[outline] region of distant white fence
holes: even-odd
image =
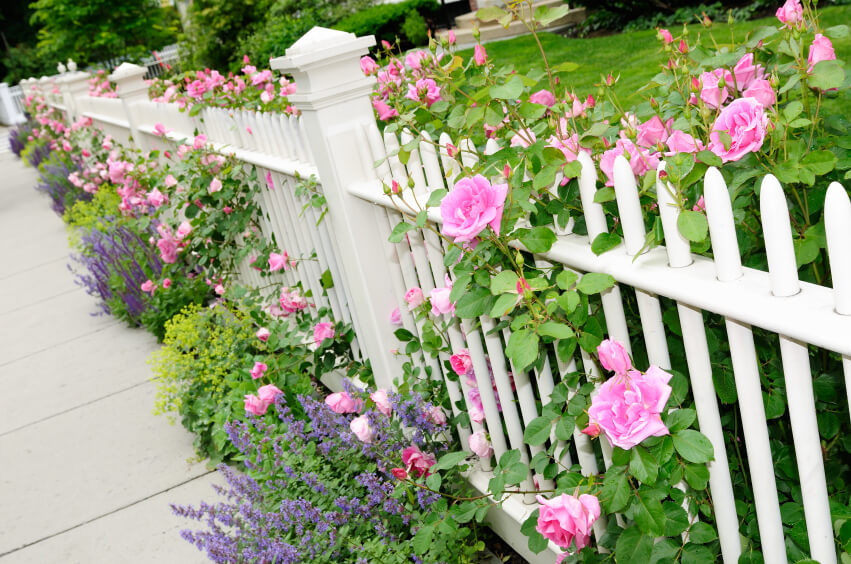
[[[50,102],[74,117],[87,115],[122,143],[132,141],[143,149],[166,149],[200,130],[218,148],[257,168],[260,179],[271,171],[276,189],[263,192],[264,230],[292,254],[319,258],[283,275],[284,283],[310,289],[319,304],[329,306],[337,319],[353,322],[363,356],[370,360],[379,386],[389,386],[401,370],[389,314],[397,306],[403,314],[403,326],[416,335],[419,328],[402,300],[407,288],[418,286],[426,293],[443,284],[445,246],[429,229],[413,229],[401,243],[391,244],[387,239],[401,215],[382,187],[394,180],[405,186],[410,176],[420,203],[435,189],[451,189],[458,165],[446,152],[448,142],[463,148],[467,166],[475,162],[475,148],[466,140],[439,139],[440,152],[424,138],[405,165],[391,153],[413,137],[379,133],[369,98],[375,79],[362,76],[358,61],[375,40],[315,27],[271,66],[293,75],[300,88],[290,101],[303,112],[298,117],[210,108],[195,118],[179,111],[176,105],[149,102],[142,79],[146,69],[125,64],[111,77],[118,85],[119,99],[89,98],[80,86],[86,77],[70,75],[38,82],[43,92],[61,91]],[[821,563],[836,563],[825,475],[816,418],[808,345],[842,355],[846,386],[851,391],[851,205],[846,190],[836,182],[827,189],[826,230],[833,289],[798,281],[787,203],[781,186],[771,174],[762,179],[761,209],[769,272],[742,267],[728,192],[719,171],[709,169],[704,187],[714,260],[694,255],[676,227],[678,211],[664,186],[656,188],[666,245],[637,256],[645,243],[644,223],[633,172],[621,156],[615,165],[615,192],[625,240],[620,247],[596,257],[589,242],[606,228],[602,207],[593,201],[598,184],[597,170],[587,155],[580,155],[582,170],[579,183],[588,237],[564,231],[549,253],[535,257],[537,261],[562,264],[578,272],[610,273],[619,284],[600,296],[608,334],[631,348],[622,293],[635,293],[644,344],[651,364],[671,368],[660,297],[674,301],[679,320],[700,428],[714,445],[715,459],[710,465],[710,489],[725,563],[735,563],[741,551],[738,520],[715,390],[704,322],[704,311],[725,319],[763,553],[767,563],[786,562],[786,552],[752,327],[778,334],[811,555]],[[543,448],[523,445],[523,428],[536,417],[563,375],[579,369],[594,376],[595,366],[584,352],[565,364],[553,353],[539,372],[514,371],[504,353],[509,331],[492,332],[499,321],[483,315],[478,321],[456,323],[448,332],[453,350],[470,349],[486,420],[458,430],[464,440],[472,431],[487,428],[497,458],[509,448],[520,450],[525,462]],[[531,554],[518,526],[536,507],[515,496],[489,515],[493,527],[530,562],[552,562],[554,553]],[[607,441],[591,441],[577,430],[571,442],[556,441],[556,450],[567,465],[578,463],[586,475],[600,472],[598,461],[611,462]],[[324,222],[295,192],[296,179],[315,175],[327,200],[328,214]],[[420,356],[416,362],[443,376],[453,406],[467,397],[466,382],[447,377],[444,360]],[[485,492],[491,473],[485,462],[470,474],[471,483]],[[328,269],[335,283],[324,299],[318,278]],[[173,131],[164,139],[153,134],[157,121]],[[262,284],[255,271],[245,269],[245,282]],[[428,219],[439,230],[441,217],[432,210]],[[497,384],[495,394],[489,381],[488,358]],[[541,488],[552,484],[537,475]]]

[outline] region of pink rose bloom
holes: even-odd
[[[836,58],[835,52],[830,39],[817,32],[809,49],[808,62],[808,71],[811,72],[816,64],[822,61],[831,60],[835,60]]]
[[[260,362],[255,362],[254,366],[250,371],[252,378],[256,380],[257,379],[262,378],[265,372],[268,368],[267,364]]]
[[[271,334],[270,330],[267,328],[263,327],[258,330],[255,334],[257,338],[263,342],[267,342]]]
[[[326,339],[333,339],[335,332],[332,323],[326,322],[316,323],[314,327],[313,332],[314,343],[318,346]]]
[[[423,453],[417,445],[413,445],[404,449],[402,455],[403,463],[407,472],[408,473],[417,477],[427,476],[431,474],[430,469],[436,462],[435,455]]]
[[[478,405],[472,405],[468,407],[468,414],[472,422],[481,423],[484,421],[484,413],[482,407]],[[478,393],[478,389],[474,391]]]
[[[271,171],[267,171],[265,178],[266,183],[269,189],[273,190],[275,189],[274,182],[272,176]]]
[[[371,400],[372,399],[378,411],[387,416],[390,416],[392,411],[392,407],[389,400],[387,392],[385,389],[379,389],[369,395]]]
[[[754,57],[753,53],[747,53],[738,61],[733,70],[733,75],[735,79],[735,86],[739,91],[743,91],[750,87],[755,81],[763,78],[764,74],[764,69],[759,65],[754,65],[753,61]]]
[[[733,79],[729,72],[722,69],[715,69],[714,71],[708,72],[704,72],[700,77],[701,90],[700,95],[700,99],[709,107],[714,109],[723,105],[726,100],[730,97],[730,92],[728,86],[732,88]],[[719,86],[719,82],[723,79],[725,84],[724,86]]]
[[[472,373],[473,368],[471,356],[468,349],[462,349],[457,353],[450,356],[450,364],[454,372],[459,376],[465,376]]]
[[[564,156],[567,163],[575,161],[578,157],[579,152],[585,152],[590,155],[591,150],[580,146],[577,132],[573,134],[569,136],[561,136],[553,135],[548,140],[548,147],[552,147],[560,150]]]
[[[219,191],[222,189],[222,185],[221,181],[217,178],[214,177],[209,186],[208,190],[211,194]]]
[[[406,480],[408,476],[406,471],[402,468],[394,468],[392,469],[391,470],[391,474],[396,478],[399,480]]]
[[[704,197],[705,196],[701,195],[698,200],[697,203],[693,206],[692,210],[694,211],[698,211],[702,212],[705,211],[705,202]]]
[[[427,78],[417,79],[416,84],[409,84],[406,97],[417,102],[425,102],[428,107],[442,98],[439,86],[431,79]]]
[[[176,185],[178,183],[176,179],[173,175],[169,174],[165,177],[164,183],[166,187],[172,187]]]
[[[225,293],[225,289],[223,285],[224,284],[218,283],[214,288],[214,292],[218,295],[222,295]]]
[[[653,147],[659,143],[665,142],[669,134],[671,126],[673,123],[673,118],[669,119],[667,123],[663,123],[658,116],[653,116],[651,119],[638,126],[638,132],[635,143],[642,147],[649,148]]]
[[[485,430],[479,430],[469,436],[468,441],[469,446],[473,453],[482,458],[488,458],[492,455],[493,451],[487,438]]]
[[[699,141],[697,141],[689,134],[679,130],[673,130],[667,139],[666,144],[670,152],[664,155],[669,156],[679,153],[695,153],[703,149],[703,144]]]
[[[287,288],[282,288],[279,300],[280,306],[286,315],[305,309],[308,305],[306,299],[295,288],[291,291]]]
[[[487,54],[485,49],[482,45],[478,44],[474,48],[474,61],[477,66],[480,66],[486,63],[487,59]]]
[[[163,194],[155,187],[147,196],[148,203],[157,208],[158,208],[168,201],[167,197]]]
[[[530,96],[530,102],[547,106],[548,107],[552,107],[555,103],[555,98],[553,94],[547,90],[543,89],[535,93]]]
[[[665,29],[660,29],[658,32],[659,35],[667,45],[673,42],[673,38],[672,35],[669,30]]]
[[[432,306],[431,312],[434,316],[445,314],[454,315],[455,309],[455,305],[450,301],[449,297],[452,290],[452,282],[447,274],[445,277],[445,287],[433,289],[430,293],[430,302]]]
[[[153,296],[157,286],[151,280],[147,280],[141,284],[140,289],[144,292],[149,293]]]
[[[450,45],[454,44],[456,40],[455,36],[454,31],[450,29],[447,35],[447,40]]]
[[[424,296],[422,291],[419,287],[409,288],[404,297],[405,300],[408,304],[408,308],[410,312],[420,306],[424,301]]]
[[[365,75],[369,76],[375,73],[379,70],[379,67],[375,60],[368,56],[363,56],[360,60],[360,66],[362,70]]]
[[[288,262],[288,255],[285,250],[282,254],[276,253],[270,253],[268,261],[270,271],[274,272],[282,269],[287,271],[289,267]]]
[[[390,317],[391,324],[399,326],[402,325],[402,322],[400,309],[397,307],[392,310]]]
[[[428,53],[422,50],[418,50],[407,54],[405,58],[405,62],[407,66],[414,70],[422,70],[422,63],[429,58]]]
[[[536,529],[540,533],[546,538],[565,550],[574,542],[577,552],[589,545],[593,525],[600,516],[601,508],[597,497],[587,494],[583,494],[577,497],[565,494],[549,500],[540,495],[536,496],[537,501],[541,504]]]
[[[723,162],[737,161],[748,153],[758,151],[762,146],[769,121],[760,102],[753,98],[740,98],[732,102],[722,110],[712,127],[708,149],[720,157]],[[726,132],[732,140],[729,147],[725,147],[719,136],[720,131]]]
[[[171,264],[175,263],[177,258],[177,246],[175,240],[171,238],[161,238],[156,243],[161,255],[163,262]]]
[[[580,432],[590,437],[595,438],[599,436],[601,432],[600,428],[596,423],[591,423]]]
[[[175,234],[178,240],[182,240],[186,238],[190,234],[192,230],[192,224],[188,221],[184,220],[178,227]]]
[[[626,350],[622,344],[617,341],[606,339],[597,347],[597,352],[600,362],[604,369],[614,372],[619,376],[625,376],[632,367],[630,358]]]
[[[631,168],[636,176],[642,176],[649,170],[657,168],[659,163],[658,153],[650,153],[646,150],[639,147],[630,140],[621,138],[617,140],[615,147],[604,152],[600,160],[600,168],[607,177],[606,186],[614,186],[614,162],[617,156],[623,155],[627,157]]]
[[[204,147],[207,141],[207,137],[203,134],[199,134],[194,138],[193,145],[193,149],[200,149]]]
[[[268,409],[269,404],[259,398],[259,397],[252,394],[246,394],[244,400],[244,406],[246,413],[249,413],[258,416],[265,414]]]
[[[525,148],[529,146],[537,141],[537,137],[531,130],[525,129],[516,134],[511,138],[510,143],[510,147],[521,147]]]
[[[375,431],[370,426],[368,420],[367,415],[362,415],[355,418],[350,422],[350,429],[362,443],[370,444],[375,436]]]
[[[432,406],[432,408],[428,411],[427,416],[428,420],[436,425],[445,425],[447,422],[447,418],[441,407],[437,406]]]
[[[492,185],[483,175],[477,175],[472,178],[464,178],[458,181],[455,186],[443,199],[440,205],[440,210],[443,221],[443,231],[446,236],[453,237],[455,242],[470,242],[489,225],[499,235],[503,209],[509,185],[503,184]]]
[[[616,375],[605,382],[593,398],[591,406],[588,410],[590,422],[598,425],[613,445],[627,450],[651,436],[662,436],[670,433],[660,417],[671,392],[671,388],[668,384],[671,375],[652,365],[645,374],[632,369],[627,376]]]
[[[359,412],[362,408],[362,400],[352,398],[346,391],[329,394],[325,399],[325,403],[336,413],[342,414]]]
[[[258,389],[258,393],[259,399],[268,405],[270,405],[274,402],[277,395],[284,393],[275,386],[271,384],[262,386]]]
[[[154,126],[154,130],[153,131],[155,135],[160,136],[165,136],[169,130],[161,123],[157,122]]]
[[[776,16],[780,22],[790,29],[799,26],[803,21],[803,8],[799,0],[786,0],[782,7],[778,8],[776,12]]]
[[[776,97],[775,93],[769,81],[765,79],[757,79],[751,83],[749,87],[743,92],[742,96],[756,99],[764,108],[768,108],[774,105]]]
[[[398,116],[398,111],[394,108],[390,107],[387,103],[380,99],[374,98],[372,101],[372,105],[377,113],[380,120],[385,121]]]

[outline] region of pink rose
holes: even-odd
[[[548,107],[552,107],[555,103],[555,98],[553,94],[549,91],[544,89],[534,93],[530,97],[530,102],[547,106]]]
[[[256,337],[263,342],[267,342],[271,334],[270,330],[264,327],[259,329],[256,333]]]
[[[835,60],[836,58],[835,52],[830,39],[817,32],[809,49],[808,62],[808,72],[812,72],[815,65],[819,62],[827,60]]]
[[[403,463],[408,474],[418,477],[427,476],[431,474],[430,469],[436,462],[435,455],[423,453],[417,445],[413,445],[404,449],[402,455]]]
[[[482,458],[487,458],[491,456],[493,452],[484,430],[479,430],[469,436],[468,441],[469,446],[473,453]]]
[[[408,306],[409,311],[413,310],[420,306],[424,301],[424,296],[422,290],[418,287],[413,287],[408,290],[405,295],[404,298]]]
[[[291,291],[287,288],[282,288],[279,300],[280,306],[285,315],[287,315],[304,309],[308,306],[306,299],[299,293],[298,289],[294,289]]]
[[[667,44],[673,43],[673,39],[672,35],[669,30],[665,29],[660,29],[658,32],[659,37]]]
[[[148,203],[157,208],[158,208],[168,201],[168,198],[156,188],[155,188],[148,193],[147,198]]]
[[[391,118],[399,116],[397,109],[390,107],[387,103],[380,99],[376,98],[372,100],[372,104],[375,110],[378,114],[379,120],[385,121]]]
[[[727,87],[732,85],[732,77],[729,72],[722,69],[715,69],[714,71],[701,73],[700,82],[701,87],[700,98],[707,106],[714,109],[723,105],[730,96],[730,92]],[[723,79],[723,86],[720,84]]]
[[[702,212],[705,211],[705,200],[703,195],[701,195],[695,205],[693,206],[692,211],[698,211]]]
[[[163,262],[171,264],[175,263],[177,258],[177,245],[174,239],[168,238],[161,238],[156,243],[161,255]]]
[[[753,61],[754,57],[753,53],[747,53],[738,61],[733,70],[733,75],[735,79],[735,86],[739,91],[743,91],[750,87],[756,80],[764,78],[764,69],[759,65],[754,65]]]
[[[662,436],[670,433],[660,417],[671,392],[671,387],[667,384],[672,375],[652,365],[645,374],[632,369],[627,376],[616,375],[605,382],[593,398],[591,406],[588,411],[590,421],[598,425],[613,445],[625,449],[631,448],[650,436]]]
[[[225,289],[223,285],[224,284],[218,283],[214,288],[214,292],[218,295],[222,295],[225,293]]]
[[[288,255],[285,250],[282,254],[276,253],[270,253],[268,261],[270,271],[274,272],[282,269],[286,271],[289,267],[288,260]]]
[[[601,508],[598,500],[594,495],[584,494],[577,497],[565,494],[549,500],[540,495],[536,496],[537,501],[541,504],[536,529],[540,533],[546,538],[562,548],[567,550],[571,543],[575,543],[577,551],[589,545],[592,526],[600,516]]]
[[[158,136],[165,136],[169,130],[161,123],[159,123],[159,122],[155,124],[153,129],[153,133]]]
[[[606,339],[597,347],[597,352],[600,362],[604,369],[614,372],[619,376],[625,376],[632,367],[630,358],[626,350],[622,344],[617,341]]]
[[[318,323],[314,326],[313,333],[314,342],[318,347],[325,339],[332,339],[335,335],[333,324],[328,322],[321,322],[323,323]]]
[[[473,369],[472,360],[468,349],[462,349],[457,353],[450,356],[450,363],[452,368],[458,376],[465,376],[471,373]]]
[[[363,404],[362,400],[352,398],[346,391],[329,394],[325,399],[325,402],[333,412],[341,414],[359,412]]]
[[[386,416],[390,416],[392,411],[392,407],[389,400],[387,392],[385,389],[379,389],[370,394],[370,398],[375,404],[377,410]]]
[[[436,425],[446,425],[447,421],[447,418],[441,407],[437,406],[432,406],[427,415],[428,420]]]
[[[554,135],[549,138],[547,146],[559,149],[564,155],[566,162],[572,162],[576,160],[580,151],[590,154],[591,150],[580,146],[577,132],[569,136],[561,135],[562,136]]]
[[[776,12],[776,18],[788,28],[798,27],[803,21],[803,8],[799,0],[786,0],[782,7],[778,8]]]
[[[165,278],[163,281],[162,285],[164,289],[168,289],[172,285],[172,281],[168,278]]]
[[[455,309],[455,305],[450,301],[449,297],[452,290],[452,282],[447,274],[445,277],[445,287],[433,289],[430,293],[430,301],[432,308],[431,312],[434,316],[445,314],[454,315]]]
[[[672,155],[679,153],[695,153],[703,149],[703,145],[700,141],[696,141],[690,134],[677,130],[673,130],[666,141],[666,144],[671,153],[666,153],[666,157]]]
[[[482,45],[478,44],[474,48],[474,61],[477,66],[480,66],[486,63],[487,59],[487,54],[485,49]]]
[[[246,413],[248,413],[259,416],[265,414],[268,409],[269,404],[253,394],[247,394],[244,398],[244,406]]]
[[[193,148],[195,149],[199,149],[203,148],[207,141],[207,137],[202,134],[198,134],[194,139],[193,144]]]
[[[617,156],[623,155],[628,158],[629,164],[636,176],[642,176],[649,170],[657,168],[659,163],[658,153],[650,153],[645,149],[638,147],[632,140],[619,138],[614,147],[604,152],[600,160],[600,168],[607,177],[606,186],[614,186],[614,162]]]
[[[350,422],[350,429],[356,436],[359,440],[367,444],[371,443],[375,435],[375,431],[370,426],[366,415],[362,415],[355,418]]]
[[[590,437],[595,438],[599,436],[601,432],[600,428],[596,423],[591,423],[580,432]]]
[[[456,40],[455,36],[454,31],[450,29],[448,32],[447,37],[448,42],[450,45],[454,44]]]
[[[434,103],[441,99],[441,95],[440,88],[433,79],[427,78],[417,79],[416,83],[409,84],[408,89],[407,98],[417,102],[425,102],[429,108]]]
[[[740,98],[732,102],[721,111],[712,128],[708,149],[720,157],[723,162],[737,161],[750,152],[754,152],[760,149],[764,140],[767,126],[769,122],[761,104],[755,98]],[[730,146],[726,148],[719,135],[722,131],[727,133],[731,139]]]
[[[537,140],[535,133],[528,129],[524,129],[511,137],[510,142],[510,147],[521,147],[525,148],[536,142]]]
[[[262,378],[264,374],[268,367],[265,363],[261,362],[255,362],[254,366],[250,371],[252,378],[256,380],[257,379]]]
[[[769,81],[765,79],[757,79],[751,83],[747,89],[743,92],[742,96],[756,99],[764,108],[768,108],[774,105],[776,98],[775,93]]]
[[[397,307],[392,310],[390,316],[390,320],[391,324],[399,326],[402,325],[401,313],[399,308]]]
[[[192,229],[191,222],[184,220],[178,227],[175,234],[178,240],[182,240],[191,233]]]
[[[152,297],[157,287],[151,280],[147,280],[141,284],[140,289],[144,292],[150,293]]]
[[[368,56],[363,56],[360,60],[360,66],[362,70],[365,75],[369,76],[375,73],[379,70],[379,67],[375,60]]]
[[[492,185],[484,176],[477,175],[472,178],[464,178],[458,181],[455,186],[443,199],[440,206],[440,210],[443,221],[443,231],[447,236],[454,237],[455,243],[472,241],[488,224],[499,235],[503,210],[508,188],[507,184]]]
[[[390,472],[393,476],[399,480],[406,480],[408,476],[406,471],[402,468],[392,468]]]
[[[266,385],[262,386],[258,389],[258,395],[260,400],[264,402],[268,405],[274,403],[276,397],[284,392],[275,386],[271,384]]]
[[[217,178],[214,177],[209,186],[208,190],[211,194],[219,191],[222,189],[222,185],[221,181]]]
[[[666,140],[669,134],[670,129],[673,122],[673,118],[669,119],[667,123],[663,123],[658,116],[654,116],[651,119],[638,126],[638,132],[635,143],[640,146],[647,148],[652,147]]]

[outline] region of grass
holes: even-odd
[[[575,62],[580,65],[577,70],[567,73],[559,73],[562,84],[566,84],[582,98],[590,94],[596,95],[597,89],[594,85],[600,82],[601,76],[610,73],[621,77],[615,86],[615,93],[626,106],[633,106],[642,101],[642,93],[638,92],[660,69],[667,60],[661,52],[661,42],[657,39],[655,30],[646,30],[596,38],[568,38],[550,33],[541,33],[539,37],[551,66],[567,61]],[[486,47],[489,59],[498,64],[513,64],[518,72],[525,74],[533,67],[544,68],[540,53],[532,35],[489,43]],[[760,27],[779,25],[775,17],[731,24],[714,24],[709,31],[699,25],[689,25],[690,43],[697,34],[711,34],[719,44],[730,41],[731,27],[734,39],[741,42],[747,34]],[[824,28],[851,22],[851,6],[835,6],[820,9],[821,24]],[[832,40],[838,58],[851,62],[851,37]],[[846,115],[851,114],[848,91],[839,99],[831,100],[826,109],[840,111]],[[473,56],[472,49],[459,52],[461,56],[467,58]],[[671,28],[672,33],[676,36],[680,30]]]

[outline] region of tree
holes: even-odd
[[[38,0],[29,5],[33,12],[31,23],[42,27],[38,31],[38,49],[40,56],[58,61],[72,58],[79,63],[93,64],[117,57],[137,57],[175,41],[178,22],[175,10],[164,10],[157,0]]]

